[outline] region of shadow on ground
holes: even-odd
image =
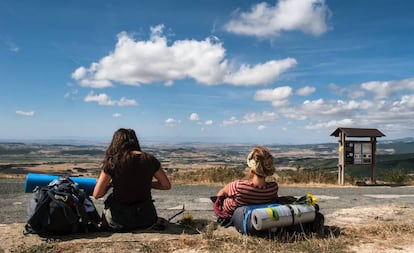
[[[38,235],[47,241],[69,241],[77,239],[89,239],[104,238],[109,237],[116,233],[123,234],[168,234],[177,235],[184,234],[191,235],[203,233],[208,225],[212,223],[212,221],[203,219],[197,219],[189,221],[175,223],[171,223],[165,220],[164,219],[163,224],[156,224],[155,226],[145,229],[134,230],[124,231],[102,231],[87,233],[76,233],[65,235]]]

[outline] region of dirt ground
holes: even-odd
[[[204,220],[193,220],[199,228],[190,228],[170,222],[163,231],[152,230],[137,231],[129,233],[109,233],[105,232],[90,234],[64,236],[51,239],[46,239],[32,234],[24,236],[24,223],[0,224],[0,252],[24,252],[28,249],[44,252],[56,252],[51,249],[47,251],[47,242],[57,243],[64,252],[157,252],[158,250],[148,246],[158,241],[175,243],[182,242],[182,248],[170,252],[208,252],[204,250],[197,250],[197,245],[189,246],[187,240],[199,241],[206,237],[206,226],[212,221]],[[414,208],[394,204],[381,206],[369,206],[341,209],[325,216],[325,226],[331,228],[335,227],[344,232],[358,231],[362,235],[365,228],[371,233],[360,237],[356,236],[354,241],[349,246],[349,252],[360,252],[364,253],[373,252],[414,252],[414,238],[412,233],[407,235],[391,232],[385,233],[378,230],[378,234],[371,232],[377,228],[382,229],[387,228],[387,224],[414,224]],[[212,233],[216,237],[243,237],[233,228],[216,227]],[[338,239],[342,238],[339,234]]]
[[[394,224],[401,224],[410,225],[414,224],[414,208],[403,205],[393,205],[375,206],[362,206],[346,209],[339,210],[327,216],[327,224],[336,226],[342,228],[342,230],[350,229],[352,231],[358,231],[363,233],[364,229],[368,231],[379,229],[386,229]],[[365,253],[374,252],[385,252],[389,253],[394,252],[414,252],[414,238],[413,234],[402,234],[399,230],[397,234],[392,231],[378,231],[378,234],[368,235],[368,234],[360,239],[356,238],[355,244],[351,245],[350,249],[355,252]]]
[[[216,242],[221,243],[226,240],[238,240],[246,243],[246,237],[238,233],[234,227],[225,228],[215,226],[212,211],[207,211],[202,215],[195,215],[190,227],[176,222],[183,219],[185,214],[179,216],[166,226],[164,230],[148,230],[123,233],[114,233],[104,232],[88,234],[78,234],[53,238],[44,238],[31,234],[27,235],[23,234],[25,223],[20,221],[0,225],[0,253],[7,252],[178,252],[220,252],[220,250],[211,250],[203,246],[206,240],[214,241],[216,237],[221,239]],[[340,234],[332,235],[337,240],[347,239],[348,245],[346,251],[335,251],[331,249],[327,249],[322,252],[358,252],[365,253],[414,252],[414,205],[406,204],[402,201],[398,203],[385,203],[381,205],[360,205],[350,208],[337,208],[325,215],[325,226],[329,229],[337,228]],[[48,173],[63,170],[58,166],[49,168]],[[239,248],[227,248],[225,252],[240,252]],[[348,201],[358,201],[357,197]],[[167,248],[157,248],[157,244]],[[93,173],[83,175],[90,177]],[[243,250],[248,253],[255,251]],[[327,238],[332,236],[326,233]],[[268,252],[273,252],[270,247]],[[365,201],[365,197],[360,197]]]

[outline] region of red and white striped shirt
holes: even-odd
[[[278,195],[278,186],[276,182],[267,182],[265,187],[255,186],[251,181],[247,180],[237,180],[229,183],[229,188],[228,197],[224,199],[223,206],[223,211],[232,214],[237,207],[250,204],[261,204],[268,203],[275,199]]]

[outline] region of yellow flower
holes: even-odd
[[[317,201],[317,198],[313,195],[309,193],[306,194],[306,199],[308,203],[309,204],[313,206],[315,206]]]
[[[188,213],[186,213],[186,215],[185,213],[179,221],[179,224],[187,226],[191,226],[194,225],[194,219],[192,214]]]

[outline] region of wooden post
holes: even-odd
[[[376,184],[376,139],[375,137],[371,137],[370,139],[371,143],[371,153],[372,151],[371,158],[371,182],[374,184]]]
[[[345,168],[345,156],[346,158],[345,151],[345,133],[341,132],[340,134],[339,132],[339,155],[338,174],[338,184],[342,185],[344,184]]]

